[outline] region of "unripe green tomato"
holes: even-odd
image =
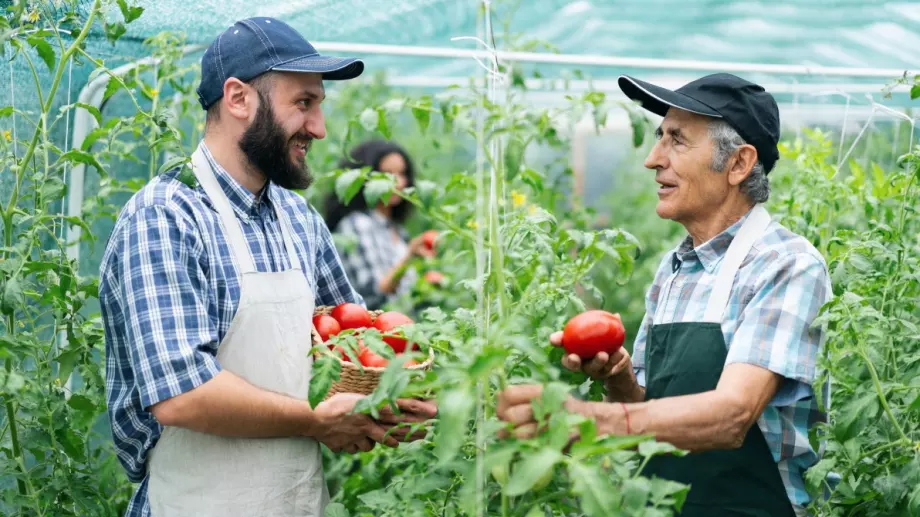
[[[506,464],[499,464],[492,467],[491,473],[494,479],[502,486],[506,485],[508,478],[508,469]]]
[[[538,491],[546,487],[553,478],[553,469],[548,469],[546,473],[537,480],[533,486],[531,490]]]

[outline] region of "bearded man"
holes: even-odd
[[[347,279],[323,219],[297,192],[312,184],[305,158],[312,142],[325,136],[323,80],[350,80],[364,72],[361,60],[320,56],[300,34],[279,20],[259,17],[239,21],[219,35],[203,55],[198,97],[207,114],[206,134],[191,158],[195,186],[180,181],[181,167],[160,175],[134,195],[119,215],[101,262],[99,295],[105,330],[107,403],[116,452],[130,479],[139,484],[125,515],[132,516],[321,516],[327,502],[320,443],[337,452],[369,451],[377,442],[390,446],[418,437],[391,427],[434,417],[437,407],[419,400],[399,400],[400,416],[384,410],[378,419],[351,412],[361,395],[338,394],[312,408],[307,400],[311,375],[311,319],[315,305],[364,304]]]

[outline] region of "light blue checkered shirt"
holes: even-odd
[[[217,347],[231,324],[240,296],[240,278],[216,211],[201,187],[193,189],[177,180],[175,170],[153,179],[126,204],[119,216],[106,247],[101,265],[99,295],[105,331],[107,405],[116,452],[131,481],[140,483],[127,509],[126,516],[148,516],[146,460],[162,429],[147,407],[185,392],[213,378],[221,369],[216,360]],[[348,301],[364,304],[363,299],[352,290],[324,221],[299,195],[272,184],[261,199],[257,199],[216,163],[205,147],[204,152],[241,225],[258,271],[282,271],[291,267],[273,205],[284,209],[294,230],[292,239],[317,305],[333,305]]]
[[[774,220],[743,261],[736,277],[721,325],[728,348],[726,363],[748,363],[763,367],[784,377],[784,383],[757,422],[776,461],[790,500],[795,505],[806,505],[811,499],[805,488],[804,471],[818,461],[818,452],[811,447],[808,437],[808,429],[816,423],[826,421],[826,415],[821,412],[811,386],[816,377],[816,363],[823,340],[823,331],[810,325],[820,309],[832,295],[830,279],[824,259],[806,239],[793,233]],[[702,321],[719,266],[732,240],[746,217],[694,250],[690,236],[664,256],[646,298],[646,314],[635,340],[632,358],[639,384],[645,386],[645,352],[648,329],[656,312],[661,311],[657,323]],[[824,385],[823,392],[828,395],[829,387]]]

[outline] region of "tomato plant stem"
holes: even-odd
[[[101,0],[95,0],[85,23],[79,35],[62,55],[58,64],[51,87],[47,94],[47,98],[42,108],[43,115],[50,112],[56,92],[61,82],[65,66],[86,38],[94,22],[100,7]],[[44,118],[42,118],[33,135],[25,154],[19,161],[17,174],[21,179],[24,174],[24,169],[31,159],[43,130]],[[16,204],[18,189],[13,194],[9,204],[6,208],[7,211],[11,210]]]
[[[910,441],[897,421],[890,408],[882,387],[876,370],[872,362],[863,348],[861,347],[857,353],[861,356],[866,363],[873,381],[879,400],[886,414],[900,435],[902,440]]]
[[[10,433],[12,447],[14,456],[22,470],[22,450],[19,441],[16,417],[16,410],[12,400],[8,398],[5,404]],[[20,493],[24,496],[28,494],[25,483],[23,479],[17,479],[17,485]],[[7,376],[11,375],[12,369],[11,358],[6,358],[5,365]],[[25,474],[25,470],[21,473]],[[12,316],[9,320],[12,321]]]

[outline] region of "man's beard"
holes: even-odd
[[[269,100],[260,93],[260,104],[254,121],[245,131],[239,143],[240,148],[248,159],[251,165],[263,173],[267,179],[288,190],[305,190],[314,182],[305,158],[303,165],[297,164],[291,159],[291,141],[284,133],[283,128],[275,122],[274,115]],[[305,153],[309,151],[312,138],[302,137],[306,145]]]

